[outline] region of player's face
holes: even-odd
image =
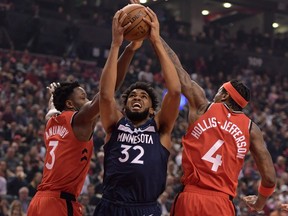
[[[83,105],[89,101],[87,98],[87,95],[85,91],[82,87],[79,87],[75,88],[72,95],[71,96],[71,100],[75,109],[75,110],[79,110]]]
[[[125,112],[128,118],[133,121],[133,120],[138,121],[146,119],[151,111],[152,107],[152,102],[147,92],[141,89],[135,89],[131,91],[132,92],[128,95],[127,104],[126,102]]]
[[[152,107],[152,103],[151,99],[146,91],[141,89],[133,89],[128,96],[126,107],[130,109],[133,112],[141,112],[148,108],[150,108]]]
[[[223,90],[223,89],[222,85],[218,90],[218,91],[214,97],[213,102],[215,103],[219,103],[223,101],[222,98],[223,98],[223,94],[224,94],[222,90]]]

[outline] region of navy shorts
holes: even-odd
[[[160,205],[156,202],[148,203],[126,203],[124,202],[112,201],[104,198],[103,197],[97,206],[94,212],[94,216],[161,216],[161,209]]]

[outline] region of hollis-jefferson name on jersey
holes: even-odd
[[[191,133],[191,135],[197,139],[199,139],[202,133],[210,129],[210,128],[214,128],[220,125],[220,129],[226,131],[231,134],[235,141],[237,145],[237,157],[240,158],[244,158],[245,154],[248,150],[246,147],[247,145],[244,134],[238,126],[232,122],[227,120],[226,120],[223,125],[221,121],[217,121],[216,117],[212,117],[204,120],[196,125],[193,129]]]

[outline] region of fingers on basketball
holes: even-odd
[[[144,17],[149,17],[148,19],[150,19],[150,17],[146,11],[144,6],[139,4],[130,4],[121,9],[127,14],[127,15],[122,24],[122,26],[126,26],[130,21],[131,25],[127,26],[127,27],[124,32],[124,38],[129,41],[132,41],[143,40],[146,38],[150,31],[150,25],[143,20]]]

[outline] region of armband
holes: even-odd
[[[265,187],[260,183],[259,187],[258,188],[258,193],[265,197],[268,197],[272,195],[275,189],[275,187],[276,185],[270,188],[266,187]]]

